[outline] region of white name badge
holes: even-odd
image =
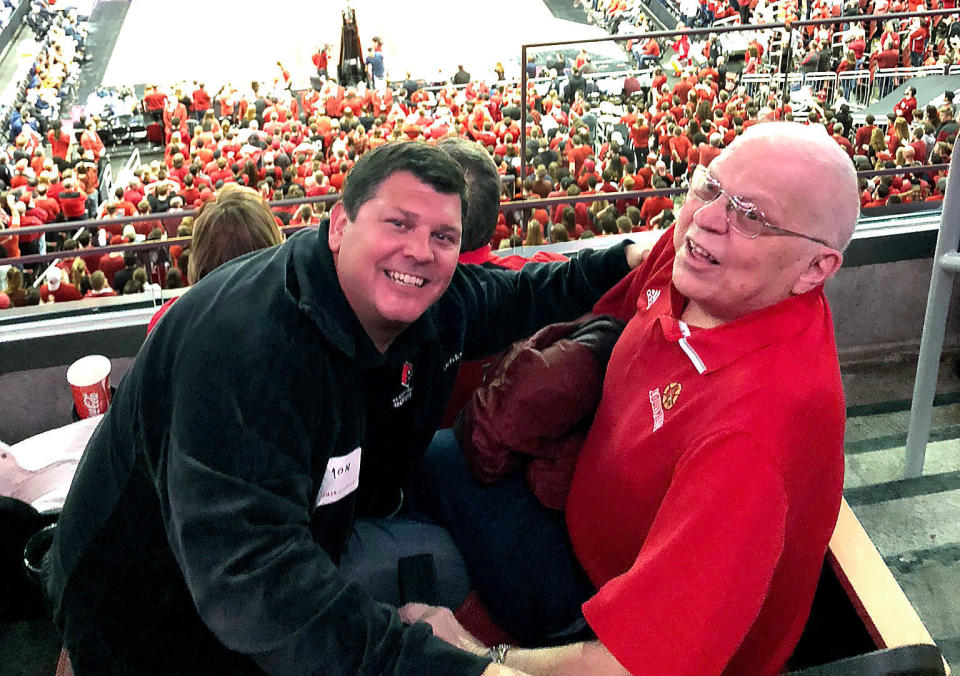
[[[359,447],[347,455],[335,457],[329,459],[316,501],[315,506],[318,507],[338,501],[358,488],[361,456],[361,448]]]

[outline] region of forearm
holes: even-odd
[[[514,648],[508,651],[504,665],[532,675],[569,675],[574,676],[588,673],[597,676],[629,674],[610,652],[598,641],[571,644],[552,648],[530,649],[522,649]]]

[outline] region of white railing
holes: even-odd
[[[877,69],[872,78],[868,70],[845,71],[839,74],[831,72],[791,73],[784,78],[783,73],[764,73],[746,74],[741,77],[741,84],[745,85],[749,94],[753,94],[761,86],[766,85],[783,89],[784,81],[792,90],[806,84],[816,91],[826,89],[828,105],[835,100],[837,92],[841,92],[852,108],[864,108],[884,97],[911,78],[944,75],[960,75],[960,65],[953,65],[948,68],[943,66],[900,67],[885,69]]]

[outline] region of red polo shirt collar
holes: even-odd
[[[671,283],[670,287],[671,299],[670,307],[671,313],[658,316],[657,321],[666,340],[678,343],[701,373],[709,373],[723,368],[745,355],[754,353],[761,348],[802,331],[817,316],[822,315],[825,303],[822,285],[802,295],[790,297],[776,304],[717,327],[706,329],[688,326],[677,318],[681,313],[685,300]]]

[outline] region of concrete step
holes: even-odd
[[[898,445],[867,451],[851,452],[849,442],[845,458],[845,488],[847,492],[872,486],[888,487],[890,498],[905,497],[912,493],[937,492],[931,477],[937,475],[950,475],[960,470],[960,440],[956,435],[944,440],[940,436],[945,434],[960,435],[960,425],[948,430],[942,429],[931,435],[931,440],[927,445],[924,464],[924,475],[918,483],[904,483],[902,472],[906,454],[905,435],[892,435],[884,439],[863,440],[872,443],[884,442],[888,440],[900,441]],[[955,487],[960,488],[960,478]],[[847,495],[848,500],[853,504],[851,497]],[[868,447],[865,442],[861,447]],[[881,501],[873,498],[872,502]]]
[[[845,444],[845,497],[950,664],[960,666],[960,407],[954,394],[946,393],[939,396],[933,411],[930,438],[926,451],[923,477],[902,479],[909,411],[902,401],[876,402],[848,410]]]

